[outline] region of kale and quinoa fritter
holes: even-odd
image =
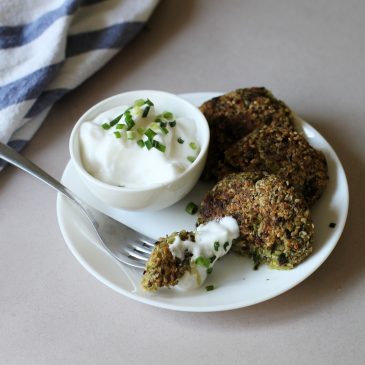
[[[242,173],[233,173],[217,183],[214,187],[206,196],[201,205],[198,220],[198,224],[226,216],[232,216],[237,220],[240,230],[240,237],[233,242],[232,249],[238,253],[252,257],[257,268],[259,264],[268,264],[271,268],[282,269],[291,269],[305,259],[312,251],[312,241],[314,228],[308,207],[302,196],[295,191],[286,181],[275,175],[270,175],[260,172],[246,172]]]
[[[201,105],[200,109],[206,117],[210,127],[210,144],[207,162],[203,175],[203,179],[208,180],[217,179],[217,170],[219,162],[223,160],[225,150],[229,148],[237,141],[260,126],[268,125],[274,122],[278,125],[293,125],[294,117],[290,109],[281,101],[275,98],[270,91],[263,87],[253,87],[249,88],[238,89],[221,96],[209,100]]]
[[[265,125],[255,130],[245,137],[238,141],[225,151],[225,159],[223,164],[221,164],[219,174],[221,179],[228,173],[234,172],[265,171],[271,174],[275,174],[284,180],[289,182],[298,192],[302,193],[305,200],[310,205],[320,198],[328,182],[327,163],[323,153],[313,148],[307,141],[302,134],[297,131],[291,126],[285,126],[273,124],[269,125]]]
[[[194,235],[192,232],[183,231],[179,232],[175,232],[165,237],[161,238],[157,243],[146,265],[146,268],[143,274],[142,283],[141,282],[143,288],[148,291],[155,291],[162,287],[168,287],[175,286],[180,278],[184,275],[186,271],[190,269],[190,260],[191,254],[187,253],[184,260],[174,257],[169,248],[169,245],[174,242],[175,237],[179,236],[181,240],[194,240]]]

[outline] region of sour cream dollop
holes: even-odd
[[[219,258],[225,255],[230,249],[232,245],[232,241],[239,236],[239,227],[237,221],[232,217],[228,216],[198,226],[195,235],[195,242],[188,240],[182,241],[179,236],[176,236],[173,243],[168,246],[173,256],[183,260],[187,251],[192,254],[191,261],[191,271],[186,271],[175,287],[181,290],[191,290],[201,286],[207,277],[208,272]]]
[[[79,133],[80,153],[83,166],[90,174],[99,180],[113,185],[134,188],[158,185],[173,180],[185,171],[192,163],[198,155],[200,150],[197,140],[195,123],[187,118],[176,116],[169,111],[160,110],[147,98],[146,100],[139,100],[131,107],[125,105],[113,108],[98,115],[93,119],[86,121],[81,125]]]

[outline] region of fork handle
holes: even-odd
[[[95,222],[93,215],[89,206],[88,206],[77,197],[68,189],[58,181],[43,170],[38,166],[28,159],[16,151],[12,148],[0,142],[0,157],[10,163],[30,174],[47,184],[73,201],[80,206],[83,211],[89,216],[93,223]]]

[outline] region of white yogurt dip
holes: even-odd
[[[79,135],[81,160],[84,167],[90,174],[99,180],[109,184],[131,188],[147,187],[165,183],[174,179],[188,169],[199,153],[200,149],[197,141],[195,123],[187,118],[176,116],[171,113],[160,109],[147,99],[137,101],[133,107],[125,106],[119,106],[101,113],[91,120],[86,121],[80,126]]]
[[[175,287],[182,290],[189,290],[194,289],[202,285],[206,278],[208,273],[218,259],[226,254],[230,249],[232,245],[232,241],[239,236],[239,228],[237,222],[233,217],[228,216],[220,219],[208,222],[197,227],[195,235],[195,242],[188,240],[184,241],[178,236],[175,237],[174,242],[170,244],[169,248],[173,256],[182,260],[185,256],[186,250],[192,254],[191,261],[191,271],[186,271],[184,275],[180,278],[178,283]]]

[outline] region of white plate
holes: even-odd
[[[300,119],[299,124],[311,145],[323,151],[327,159],[330,181],[322,197],[312,209],[312,215],[316,229],[313,254],[296,268],[289,271],[270,270],[264,265],[254,272],[252,260],[232,254],[227,256],[216,265],[214,270],[202,288],[189,292],[180,292],[174,289],[165,289],[153,294],[144,292],[139,285],[142,274],[119,263],[97,246],[97,239],[92,229],[83,216],[68,200],[59,194],[57,201],[57,212],[60,228],[68,247],[82,266],[100,281],[116,291],[130,298],[144,303],[163,308],[182,311],[201,312],[223,311],[252,305],[272,298],[294,287],[314,272],[326,259],[334,248],[343,230],[347,215],[349,198],[347,180],[342,166],[333,149],[315,129]],[[64,171],[62,182],[88,203],[133,228],[155,239],[168,233],[185,229],[193,229],[196,217],[188,215],[184,210],[187,203],[191,201],[200,202],[209,186],[203,183],[198,183],[191,193],[172,207],[156,212],[128,212],[106,206],[91,194],[79,179],[70,162]],[[218,94],[216,93],[193,93],[181,95],[196,106]],[[214,284],[215,290],[206,292],[205,285]],[[335,228],[328,227],[331,222],[337,223]]]

